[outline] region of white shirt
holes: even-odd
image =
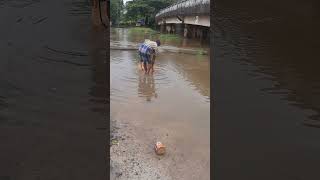
[[[154,49],[157,54],[158,52],[158,47],[157,43],[148,39],[146,39],[144,43],[148,44],[148,45]]]

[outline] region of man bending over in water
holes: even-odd
[[[158,39],[156,42],[146,39],[144,43],[140,45],[139,49],[140,61],[140,65],[141,69],[144,69],[146,74],[148,74],[152,68],[152,72],[154,71],[153,67],[154,65],[157,49],[158,46],[160,46],[160,42]]]

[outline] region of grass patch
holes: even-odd
[[[160,39],[160,40],[163,44],[166,43],[178,43],[178,44],[182,42],[182,37],[178,35],[174,34],[161,34],[158,32],[150,28],[144,27],[133,27],[128,30],[128,31],[131,35],[132,36],[144,36],[144,38],[155,39]]]
[[[173,34],[161,34],[159,37],[160,41],[167,42],[181,43],[182,39],[179,35]]]
[[[198,55],[205,55],[207,53],[202,49],[198,49],[197,52]]]
[[[156,39],[159,34],[158,32],[150,28],[144,27],[133,27],[128,30],[129,35],[133,38],[144,39]]]
[[[139,33],[150,34],[154,34],[158,33],[154,30],[150,28],[142,27],[134,27],[129,29],[129,33]]]

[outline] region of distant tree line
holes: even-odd
[[[110,0],[110,20],[115,26],[115,24],[119,24],[121,20],[122,17],[123,19],[123,13],[124,5],[123,0]]]
[[[155,16],[159,11],[160,10],[167,7],[176,2],[180,0],[135,0],[129,1],[125,4],[123,4],[123,0],[111,0],[110,3],[110,12],[111,20],[114,25],[120,25],[118,24],[127,25],[132,25],[134,24],[139,20],[143,19],[146,25],[146,26],[153,27],[155,26]]]

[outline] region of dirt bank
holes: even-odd
[[[210,178],[207,169],[209,166],[208,161],[201,163],[198,161],[191,162],[186,153],[178,150],[174,145],[173,141],[167,140],[171,135],[163,132],[159,132],[156,128],[151,130],[146,130],[141,126],[129,120],[117,120],[111,122],[111,144],[110,155],[111,159],[110,163],[111,167],[111,172],[110,176],[112,180],[148,180],[152,179],[171,180],[183,179],[186,180],[209,180]],[[153,147],[157,139],[163,139],[167,146],[167,153],[161,156],[155,154]],[[156,134],[164,134],[158,137],[150,136]],[[156,133],[149,133],[152,131]]]
[[[139,180],[144,179],[171,179],[167,168],[163,167],[164,162],[169,157],[165,156],[159,156],[155,155],[152,148],[152,144],[148,145],[143,142],[137,138],[137,134],[134,132],[138,129],[134,129],[127,123],[122,123],[114,121],[112,123],[111,147],[110,151],[111,157],[110,166],[111,164],[111,179],[117,179],[122,180],[135,179]]]

